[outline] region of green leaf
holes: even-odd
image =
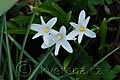
[[[95,15],[96,13],[96,7],[94,6],[99,5],[103,5],[104,4],[104,0],[88,0],[88,6],[90,10],[89,12],[91,15]]]
[[[100,43],[100,54],[103,54],[105,49],[104,45],[105,46],[106,45],[106,41],[107,29],[107,22],[105,18],[104,18],[100,27],[100,40],[101,38]]]
[[[72,13],[72,11],[71,11],[67,14],[67,18],[66,18],[68,22],[70,21]]]
[[[108,5],[112,4],[114,2],[111,0],[105,0]]]
[[[101,68],[100,71],[101,75],[104,80],[113,80],[113,79],[115,76],[115,74],[113,70],[110,70],[111,66],[109,65],[107,61],[103,61],[100,65],[99,67]]]
[[[51,5],[49,4],[43,4],[39,5],[36,9],[37,9],[38,13],[45,13],[49,14],[53,16],[56,16],[60,22],[66,26],[68,26],[69,22],[68,22],[66,17],[67,15],[57,4],[53,3]]]
[[[32,16],[18,16],[11,19],[11,20],[15,22],[22,23],[29,23]],[[41,19],[34,18],[33,23],[38,23],[40,20]]]
[[[0,17],[2,15],[10,9],[18,0],[0,0]]]
[[[111,17],[106,21],[109,22],[115,20],[120,20],[120,17]]]
[[[5,33],[12,34],[26,34],[27,30],[27,28],[11,28],[13,29],[8,29],[10,30],[5,31]],[[29,34],[35,34],[35,32],[31,30]]]
[[[7,21],[7,25],[8,29],[17,28],[17,24],[15,24],[15,23],[11,21]]]
[[[83,9],[86,9],[88,5],[88,0],[72,0],[70,1],[72,2],[68,1],[73,4],[72,12],[73,11],[74,12],[78,12]]]
[[[65,71],[66,69],[69,65],[73,57],[72,53],[71,55],[70,53],[66,58],[63,63],[64,69]]]
[[[116,74],[120,72],[120,65],[116,65],[113,69],[114,73]]]

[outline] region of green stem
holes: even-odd
[[[24,50],[30,30],[31,25],[35,16],[36,10],[34,12],[32,16],[31,20],[28,26],[28,29],[23,41],[22,48],[21,48],[20,56],[18,61],[18,64],[22,60],[22,57],[23,57],[23,52],[24,52]],[[20,76],[18,75],[18,80],[20,80]],[[19,74],[19,73],[18,74]]]
[[[90,38],[88,41],[87,40],[83,47],[79,44],[77,43],[79,42],[74,41],[77,46],[81,49],[80,53],[83,52],[86,54],[88,54],[84,49],[88,44],[91,40]],[[79,58],[80,54],[76,54],[74,59],[72,61],[70,67],[72,67],[78,58]]]
[[[10,78],[8,79],[13,80],[13,76],[12,67],[12,61],[10,53],[10,49],[9,45],[8,34],[6,32],[5,36],[6,42],[7,53],[8,61],[8,65]],[[4,15],[4,23],[5,31],[7,31],[6,20],[6,15]]]
[[[2,26],[1,29],[0,42],[0,71],[2,71],[1,67],[2,67],[1,63],[2,65],[2,46],[3,38],[4,26]],[[4,23],[1,24],[4,25]]]
[[[120,36],[120,23],[119,23],[117,36],[115,42],[117,42]]]
[[[120,49],[120,47],[118,47],[116,48],[105,56],[96,63],[93,65],[91,69],[97,66],[98,65],[107,58],[112,54],[119,49]]]
[[[52,74],[47,70],[43,71],[48,74],[46,75],[49,75],[52,79],[57,80],[61,80]]]
[[[31,54],[30,56],[28,52],[24,50],[24,55],[30,59],[28,60],[30,60],[36,65],[38,65],[38,63],[32,56],[31,58]],[[8,35],[9,39],[14,43],[16,47],[18,47],[19,50],[21,50],[21,47],[19,43],[13,38],[11,37],[13,36]],[[52,78],[54,79],[58,78],[57,77],[48,71],[44,68],[43,67],[43,71]],[[50,74],[51,74],[51,75],[50,76]]]
[[[51,54],[51,55],[53,59],[58,65],[62,70],[63,68],[63,66],[62,65],[56,57]],[[67,77],[71,80],[76,80],[71,76],[65,76]],[[65,71],[64,70],[65,74],[63,75],[68,75],[70,73],[68,73]]]
[[[21,50],[21,47],[19,43],[10,35],[8,35],[9,39],[16,45],[19,50]],[[24,55],[26,55],[34,64],[38,64],[38,62],[32,57],[31,57],[27,51],[23,50]]]
[[[26,80],[32,80],[35,74],[36,74],[43,63],[44,61],[45,63],[45,61],[54,48],[54,47],[51,49],[50,50],[47,54],[38,65],[31,74],[29,78]]]
[[[20,62],[22,59],[24,50],[26,43],[30,30],[31,25],[35,16],[36,10],[35,10],[33,14],[29,25],[28,28],[27,32],[24,38],[21,50],[19,60]]]

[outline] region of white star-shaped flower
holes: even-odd
[[[84,10],[82,10],[79,15],[78,22],[78,24],[74,23],[75,22],[70,22],[70,23],[75,29],[71,32],[69,33],[67,37],[68,39],[68,40],[72,38],[73,38],[78,35],[78,43],[81,43],[83,35],[85,34],[87,36],[91,38],[95,38],[96,36],[96,34],[91,30],[87,28],[86,28],[89,21],[90,17],[87,17],[85,20],[85,17],[86,15]]]
[[[44,43],[40,46],[44,49],[50,47],[55,44],[56,44],[55,47],[55,55],[59,55],[58,54],[60,47],[61,46],[67,51],[70,53],[74,52],[73,51],[73,50],[71,46],[67,40],[66,31],[66,29],[63,25],[60,29],[58,34],[51,34],[50,37],[51,35],[50,41],[48,45]]]
[[[31,38],[34,39],[40,36],[43,36],[43,41],[47,44],[49,44],[49,37],[50,33],[56,33],[54,34],[59,33],[55,30],[51,28],[55,25],[56,21],[57,23],[57,18],[55,17],[51,19],[46,23],[45,22],[42,16],[40,17],[41,21],[41,25],[39,24],[32,24],[31,27],[32,31],[33,30],[38,32]]]

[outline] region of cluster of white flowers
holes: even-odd
[[[78,24],[74,23],[75,22],[70,22],[70,25],[74,27],[75,29],[72,31],[67,35],[66,34],[66,30],[65,26],[62,26],[59,31],[59,32],[51,28],[55,25],[56,21],[57,23],[57,18],[55,17],[51,19],[46,23],[45,22],[42,16],[40,17],[41,21],[41,24],[32,24],[31,27],[32,30],[37,31],[37,32],[33,37],[32,39],[34,39],[40,36],[43,36],[43,41],[44,41],[42,45],[41,44],[41,48],[45,49],[54,45],[55,43],[55,55],[59,55],[58,54],[60,47],[61,46],[67,51],[70,53],[74,52],[73,51],[72,47],[71,46],[68,41],[69,40],[75,40],[75,38],[78,34],[78,43],[81,43],[83,35],[85,34],[87,36],[91,38],[95,38],[96,36],[96,34],[91,30],[87,28],[86,28],[89,21],[90,17],[85,18],[86,15],[84,10],[82,10],[79,15],[78,22]]]

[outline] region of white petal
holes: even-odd
[[[51,19],[47,22],[48,27],[52,28],[55,24],[57,22],[57,18],[56,17]]]
[[[63,41],[62,46],[65,50],[71,53],[73,52],[73,50],[71,46],[68,41]]]
[[[74,30],[67,35],[67,40],[72,40],[74,38],[76,38],[74,37],[78,35],[78,31]]]
[[[45,25],[46,24],[42,16],[40,16],[41,21],[42,25]]]
[[[32,24],[30,29],[38,32],[39,31],[40,31],[42,26],[39,24]]]
[[[42,35],[41,32],[39,32],[35,34],[32,38],[33,39],[34,39]]]
[[[49,44],[49,34],[45,34],[47,35],[43,35],[43,41],[46,43],[44,44]]]
[[[51,29],[50,32],[52,34],[58,34],[59,32],[53,29]]]
[[[79,26],[79,25],[73,22],[70,22],[70,23],[73,27],[77,29]]]
[[[78,21],[78,25],[79,23],[80,25],[85,21],[85,17],[86,15],[84,10],[82,10],[79,15]]]
[[[65,26],[63,26],[61,27],[59,32],[65,34],[66,36],[66,30]]]
[[[87,18],[81,25],[85,27],[86,28],[88,23],[90,19],[90,16],[88,17]]]
[[[78,40],[79,45],[80,44],[82,40],[83,34],[84,33],[79,33]]]
[[[56,43],[52,41],[50,41],[49,44],[47,44],[43,43],[41,46],[41,48],[45,49],[50,47],[54,45]]]
[[[60,44],[58,42],[55,46],[55,56],[57,56],[60,48]]]
[[[96,33],[91,30],[86,28],[85,33],[85,35],[91,38],[95,38],[96,37]]]

